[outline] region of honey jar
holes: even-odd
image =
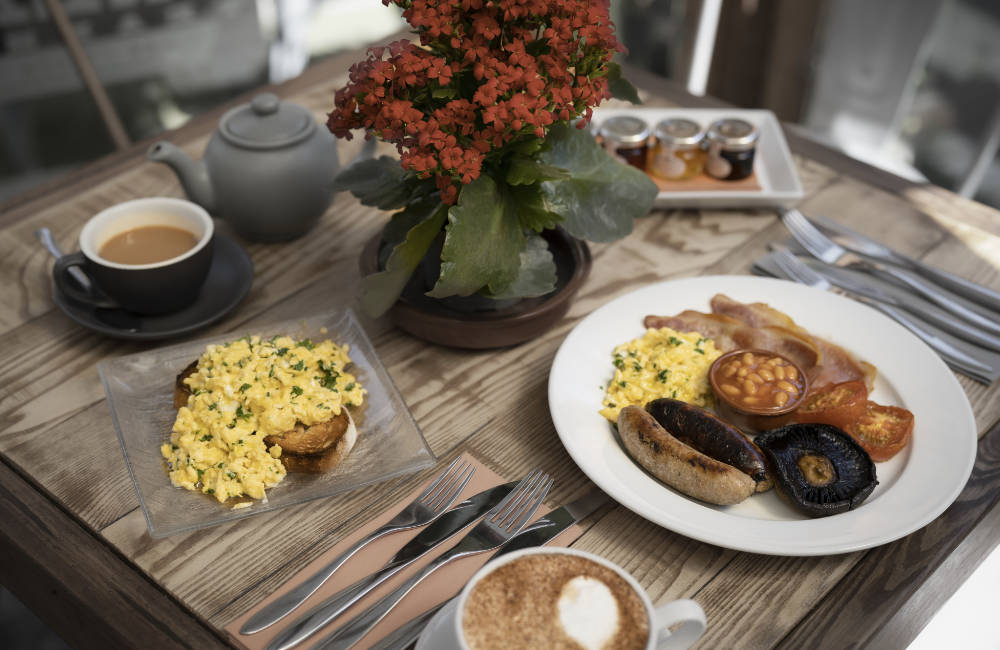
[[[760,132],[755,126],[745,120],[729,118],[714,122],[708,129],[705,139],[708,151],[705,167],[706,174],[722,180],[738,180],[746,178],[752,174],[756,147]]]
[[[650,131],[648,124],[642,119],[626,115],[621,115],[605,119],[599,130],[599,134],[607,151],[622,158],[627,163],[645,171]]]
[[[669,180],[687,180],[700,174],[704,166],[706,155],[702,147],[705,132],[699,124],[691,120],[680,118],[662,120],[655,126],[653,134],[656,142],[653,148],[649,164],[649,171],[659,177]]]

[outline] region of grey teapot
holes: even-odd
[[[153,144],[147,152],[147,159],[165,163],[175,171],[189,199],[199,204],[212,214],[224,218],[242,237],[259,242],[278,242],[297,238],[311,229],[330,204],[333,194],[332,183],[339,166],[335,138],[324,128],[319,128],[311,114],[303,107],[281,100],[272,93],[258,94],[250,103],[239,106],[224,114],[205,151],[203,160],[197,162],[173,144],[164,141]]]

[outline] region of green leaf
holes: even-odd
[[[444,98],[454,98],[457,94],[456,89],[451,87],[440,87],[442,88],[437,88],[431,91],[432,97],[437,99]]]
[[[550,165],[542,164],[532,158],[525,156],[513,156],[510,161],[505,178],[506,183],[510,185],[529,185],[547,180],[562,180],[571,177],[566,170]]]
[[[449,210],[447,232],[442,252],[441,277],[427,296],[440,298],[455,295],[470,295],[486,287],[488,293],[497,293],[507,288],[517,277],[525,241],[514,205],[489,175],[484,174],[461,189],[458,203]]]
[[[440,197],[424,197],[419,200],[410,203],[407,208],[394,213],[384,229],[382,235],[382,242],[389,247],[394,247],[404,241],[410,230],[423,220],[441,204]]]
[[[564,227],[572,236],[597,242],[608,242],[622,238],[631,232],[634,218],[648,214],[658,193],[658,187],[643,171],[622,162],[605,152],[588,132],[565,124],[556,124],[551,129],[548,138],[552,147],[540,154],[541,162],[566,169],[571,173],[571,179],[560,181],[545,181],[541,185],[547,209],[565,217]]]
[[[527,156],[532,156],[537,153],[545,147],[545,139],[531,136],[508,145],[509,150],[514,153],[523,154]]]
[[[421,203],[403,211],[415,213],[401,218],[416,221],[416,225],[409,229],[404,240],[393,248],[384,270],[362,278],[361,285],[361,298],[362,306],[369,315],[375,317],[384,313],[395,303],[410,277],[445,223],[448,207],[440,203]]]
[[[532,230],[539,233],[544,230],[554,228],[565,220],[562,216],[548,210],[540,186],[536,185],[528,186],[514,186],[509,188],[510,197],[513,202],[521,224],[523,228]]]
[[[347,190],[360,200],[363,205],[372,206],[386,210],[404,207],[413,194],[414,188],[410,181],[413,175],[401,167],[399,160],[384,155],[376,159],[370,159],[357,162],[340,172],[334,180],[333,189],[337,192]]]
[[[609,62],[608,67],[607,78],[612,96],[616,99],[628,101],[633,104],[642,104],[636,88],[627,80],[622,75],[621,66],[615,62]]]
[[[526,242],[525,248],[520,254],[520,265],[517,277],[506,289],[498,293],[491,294],[492,298],[498,299],[531,297],[542,296],[554,290],[557,278],[557,271],[553,256],[546,241],[538,235],[530,235]]]

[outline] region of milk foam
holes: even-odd
[[[587,650],[599,650],[617,632],[619,621],[619,609],[615,598],[610,589],[600,580],[585,576],[578,576],[566,582],[561,591],[557,603],[559,620],[566,634]]]

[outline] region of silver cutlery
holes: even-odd
[[[533,515],[551,487],[552,481],[547,474],[536,471],[532,472],[520,482],[515,490],[489,512],[484,517],[458,544],[438,557],[389,594],[319,642],[314,648],[349,648],[359,641],[401,601],[416,585],[439,568],[455,559],[496,549],[515,536]]]
[[[895,307],[903,308],[920,315],[923,319],[947,332],[987,349],[1000,352],[1000,337],[985,332],[955,317],[934,304],[918,296],[895,284],[852,268],[829,265],[817,259],[799,259],[804,263],[839,288],[870,298]]]
[[[965,306],[955,297],[945,290],[936,286],[920,276],[905,270],[890,267],[876,266],[868,262],[861,261],[852,263],[847,266],[878,277],[887,277],[897,281],[902,286],[907,287],[926,299],[934,303],[958,317],[986,331],[1000,336],[1000,312],[991,317],[984,316],[977,311]]]
[[[266,650],[282,650],[293,647],[335,619],[369,593],[416,560],[480,517],[507,496],[517,486],[515,481],[480,492],[460,503],[448,511],[405,545],[379,570],[331,596],[291,623],[269,643]]]
[[[887,304],[858,295],[855,299],[889,316],[911,331],[937,352],[950,367],[988,385],[1000,377],[1000,356],[972,345],[944,332],[916,316]],[[778,249],[754,263],[754,270],[778,277],[789,279],[824,290],[829,290],[833,285],[787,250]]]
[[[1000,335],[999,313],[992,319],[964,305],[945,290],[913,272],[891,266],[877,266],[867,262],[858,262],[854,267],[877,276],[890,278],[909,288],[958,317],[994,335]],[[846,254],[847,250],[825,235],[797,210],[788,210],[782,216],[782,220],[793,236],[809,253],[828,264],[832,264]]]
[[[578,522],[610,501],[609,497],[599,489],[595,489],[583,497],[550,512],[523,530],[500,548],[493,556],[491,560],[516,550],[543,545],[557,536],[573,524]],[[370,650],[401,650],[416,641],[433,616],[452,600],[447,600],[412,619],[372,646]]]
[[[908,269],[963,297],[1000,315],[1000,293],[987,287],[931,266],[893,250],[883,244],[832,220],[822,217],[812,216],[812,221],[824,231],[840,239],[844,248],[859,256]]]
[[[458,458],[443,472],[412,502],[386,524],[364,537],[301,584],[263,608],[243,625],[240,634],[253,634],[269,627],[289,614],[304,602],[339,568],[351,557],[369,543],[391,533],[423,526],[436,520],[450,507],[470,479],[476,468],[471,464]]]

